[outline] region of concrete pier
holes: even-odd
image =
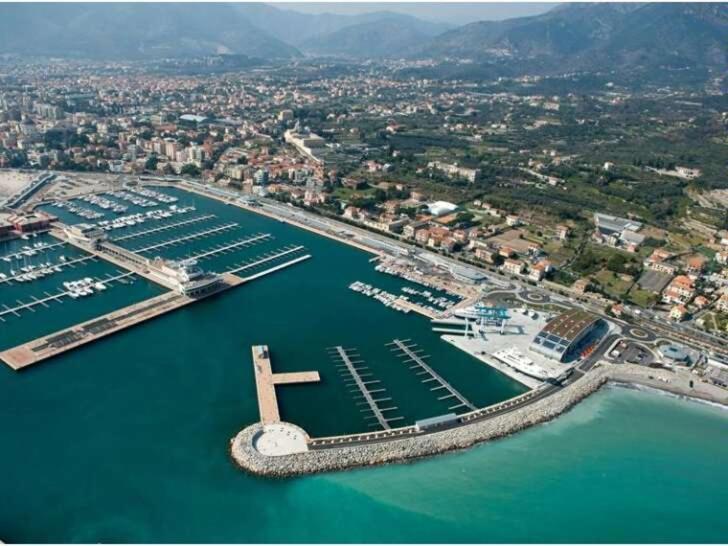
[[[252,347],[252,354],[260,418],[260,422],[265,426],[281,422],[275,386],[277,385],[307,383],[320,381],[320,377],[317,371],[285,373],[273,373],[270,358],[269,350],[267,345],[257,345]]]
[[[427,318],[432,319],[437,319],[440,315],[440,313],[437,313],[418,304],[400,297],[395,300],[395,304],[403,308],[406,308]]]
[[[220,274],[222,281],[216,289],[199,298],[188,297],[175,291],[166,293],[68,328],[9,349],[0,353],[0,359],[15,370],[19,370],[127,328],[167,313],[194,302],[278,271],[310,258],[310,255],[305,255],[244,278],[230,273]],[[288,383],[293,379],[282,373],[281,383]]]
[[[15,347],[0,353],[0,358],[14,370],[18,370],[68,351],[139,323],[161,315],[191,303],[194,299],[175,293],[167,293],[93,319]]]

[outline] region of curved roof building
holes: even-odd
[[[549,358],[564,362],[574,351],[578,349],[582,342],[595,328],[600,319],[596,316],[581,310],[570,310],[552,319],[536,336],[531,344],[530,349]]]

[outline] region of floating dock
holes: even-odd
[[[275,386],[278,385],[307,383],[320,381],[320,374],[316,371],[285,373],[273,373],[271,363],[269,350],[267,345],[257,345],[252,347],[252,354],[260,418],[261,423],[265,425],[273,424],[281,422]]]
[[[376,379],[368,379],[372,375],[358,354],[352,349],[346,349],[341,346],[337,346],[329,349],[329,353],[336,363],[337,367],[346,371],[350,377],[346,387],[352,387],[364,401],[360,403],[368,407],[359,411],[372,414],[369,418],[376,419],[383,430],[391,430],[390,422],[404,420],[402,416],[392,417],[385,416],[385,412],[395,411],[399,407],[380,408],[379,403],[392,400],[388,397],[376,398],[372,395],[387,392],[384,388],[371,389],[370,385],[376,385],[382,382]],[[377,426],[372,423],[370,426]]]
[[[238,222],[231,222],[224,224],[189,234],[173,238],[166,241],[163,241],[132,250],[132,252],[139,253],[145,253],[150,251],[177,245],[186,242],[200,239],[225,232],[235,228],[238,226]]]
[[[439,391],[444,390],[447,394],[438,398],[438,400],[456,399],[458,403],[448,408],[448,410],[455,410],[463,408],[473,411],[478,408],[468,400],[448,382],[430,367],[425,361],[428,356],[422,354],[422,350],[416,348],[418,347],[409,340],[404,340],[394,339],[391,343],[387,344],[402,357],[404,357],[404,362],[411,364],[411,369],[418,369],[418,375],[427,375],[428,377],[421,382],[426,383],[436,382],[438,384],[429,390],[434,391]]]
[[[127,234],[122,236],[114,237],[110,240],[117,242],[142,237],[176,228],[181,227],[215,218],[214,214],[208,214],[164,225]]]

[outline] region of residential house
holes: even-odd
[[[695,289],[693,280],[689,277],[685,275],[679,275],[673,279],[664,290],[662,294],[662,300],[664,303],[685,304],[689,303],[695,294]]]

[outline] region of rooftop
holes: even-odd
[[[591,325],[598,320],[598,317],[581,310],[573,310],[564,313],[554,318],[543,328],[542,332],[548,334],[552,334],[570,342],[576,339],[583,330]]]

